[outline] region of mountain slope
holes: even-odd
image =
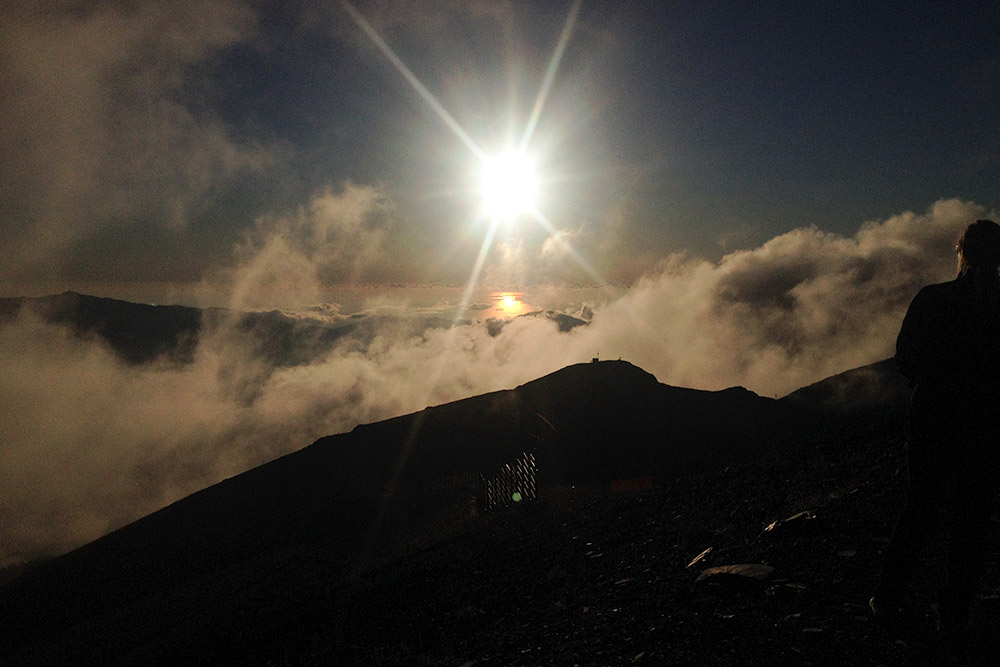
[[[489,475],[528,449],[538,453],[540,485],[602,483],[621,477],[648,475],[658,478],[724,464],[777,451],[778,403],[739,389],[709,393],[660,385],[652,376],[623,361],[572,366],[518,388],[475,397],[371,425],[360,426],[350,433],[321,439],[313,445],[204,490],[34,570],[6,586],[0,608],[0,621],[27,643],[72,624],[188,582],[267,560],[286,550],[322,543],[331,566],[346,576],[397,555],[401,546],[421,538],[422,527],[455,510],[471,517],[469,486],[448,490],[448,480]]]
[[[902,502],[903,441],[895,436],[846,441],[838,439],[782,458],[679,477],[648,490],[619,493],[575,492],[534,512],[491,515],[463,535],[367,574],[363,585],[322,602],[323,614],[302,632],[285,634],[281,646],[291,664],[474,665],[838,665],[896,667],[919,665],[994,665],[999,644],[1000,611],[997,533],[991,531],[987,573],[973,626],[965,633],[937,635],[932,610],[942,565],[942,549],[930,549],[917,571],[917,587],[897,626],[883,627],[868,614],[867,601],[876,580],[883,549]]]
[[[462,400],[322,439],[311,446],[206,489],[28,573],[0,590],[0,623],[14,638],[0,648],[1,653],[44,664],[57,659],[39,647],[64,645],[80,650],[83,641],[102,663],[121,650],[121,641],[145,653],[159,634],[202,633],[228,624],[259,596],[277,595],[290,605],[289,591],[308,597],[316,593],[310,581],[329,594],[353,585],[359,575],[459,533],[478,522],[482,476],[489,477],[527,451],[536,455],[539,496],[558,503],[577,492],[571,487],[606,489],[612,480],[639,477],[667,489],[696,473],[736,465],[738,469],[793,455],[806,442],[811,448],[821,436],[808,429],[836,422],[828,400],[835,388],[868,382],[880,369],[833,378],[777,402],[739,388],[710,392],[670,387],[625,361],[574,365],[517,388]],[[81,636],[105,625],[125,634],[101,643]],[[868,413],[856,413],[855,431],[862,431]]]
[[[873,428],[880,428],[884,431],[891,432],[899,430],[905,422],[910,396],[912,389],[897,367],[894,359],[887,359],[876,363],[849,370],[797,390],[782,398],[781,402],[800,410],[813,411],[826,422],[828,428],[851,428],[869,431]]]

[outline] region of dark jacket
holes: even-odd
[[[961,276],[953,281],[924,287],[913,300],[904,319],[896,344],[896,359],[899,369],[915,387],[912,405],[911,420],[914,426],[966,431],[971,427],[976,434],[1000,424],[1000,321],[1000,280],[985,284],[967,276]]]

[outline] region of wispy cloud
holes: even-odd
[[[308,204],[292,212],[261,217],[237,247],[235,266],[222,270],[207,280],[211,282],[224,281],[232,295],[230,305],[237,310],[273,307],[275,303],[313,304],[318,301],[321,286],[332,284],[359,284],[381,274],[392,261],[385,246],[392,220],[387,214],[391,207],[390,200],[377,188],[346,183],[337,188],[328,187],[314,196]]]
[[[199,102],[200,73],[216,53],[252,38],[256,15],[240,1],[199,1],[181,3],[103,3],[85,8],[74,3],[21,3],[6,7],[0,29],[0,75],[6,83],[0,103],[0,118],[5,129],[0,140],[0,203],[7,217],[22,223],[0,227],[7,257],[0,278],[10,279],[17,271],[40,271],[53,253],[113,222],[184,227],[204,195],[237,172],[262,169],[276,161],[282,150],[239,140]]]

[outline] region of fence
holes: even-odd
[[[524,452],[514,460],[489,473],[485,472],[471,472],[455,473],[427,480],[419,486],[419,493],[426,494],[474,493],[480,509],[489,512],[500,511],[511,508],[520,503],[537,500],[537,470],[536,451],[530,450]]]
[[[482,489],[481,493],[487,511],[496,511],[509,508],[518,503],[537,500],[536,476],[537,472],[536,458],[534,451],[527,451],[512,462],[504,465],[492,476],[481,475]]]

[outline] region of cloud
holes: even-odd
[[[200,100],[200,74],[218,52],[249,40],[255,32],[255,15],[242,3],[235,0],[204,0],[183,3],[113,2],[84,7],[76,3],[20,3],[6,8],[0,28],[0,75],[6,83],[0,103],[0,121],[5,129],[0,140],[0,204],[9,220],[18,219],[22,224],[4,226],[1,232],[7,258],[2,278],[12,279],[19,271],[39,271],[54,254],[111,222],[148,223],[183,228],[203,196],[237,172],[262,169],[273,163],[280,150],[236,140],[218,118],[207,112]]]
[[[620,300],[595,312],[592,330],[606,353],[646,362],[644,367],[666,383],[717,389],[739,383],[765,395],[782,394],[831,374],[891,356],[899,324],[910,300],[922,284],[947,280],[955,275],[954,243],[965,224],[988,213],[982,207],[957,200],[938,201],[925,214],[902,213],[882,222],[866,222],[852,238],[828,233],[812,227],[784,233],[755,249],[730,253],[717,264],[681,257],[668,258],[658,272],[643,279]]]
[[[82,340],[28,315],[0,329],[0,489],[0,531],[5,537],[0,564],[67,549],[207,485],[332,433],[460,398],[517,385],[595,355],[631,361],[670,384],[713,390],[739,384],[765,395],[780,395],[832,374],[891,356],[895,335],[908,302],[922,284],[950,279],[955,274],[954,240],[968,221],[997,214],[961,200],[942,200],[922,214],[909,212],[865,224],[849,238],[811,228],[796,229],[753,249],[730,253],[717,264],[674,255],[617,298],[578,306],[591,322],[563,333],[549,318],[517,318],[492,337],[482,323],[449,326],[455,303],[420,312],[384,305],[353,318],[333,303],[297,312],[301,326],[352,323],[351,333],[289,365],[281,362],[232,317],[214,320],[201,337],[192,363],[127,366],[97,340]],[[362,271],[379,252],[381,195],[377,189],[347,185],[319,193],[310,204],[290,214],[264,218],[239,250],[240,265],[228,273],[234,303],[249,306],[266,294],[313,295],[328,262],[344,262]]]
[[[220,471],[214,459],[199,452],[219,448],[219,438],[239,429],[239,407],[223,399],[204,377],[205,367],[196,365],[182,369],[129,368],[97,342],[77,340],[63,330],[26,316],[13,325],[0,328],[0,390],[4,401],[0,469],[0,484],[4,489],[0,520],[5,538],[0,564],[7,559],[56,552],[90,539],[173,499],[168,489],[195,490],[187,480],[203,480]]]
[[[556,233],[546,238],[541,245],[540,253],[542,258],[549,259],[553,258],[560,259],[564,259],[569,258],[570,254],[567,250],[574,245],[574,242],[580,235],[577,231],[566,229],[556,230]]]
[[[348,182],[335,189],[329,186],[312,198],[308,205],[288,214],[263,216],[257,220],[254,229],[246,235],[236,251],[236,265],[211,277],[210,281],[223,281],[231,291],[230,307],[239,310],[273,307],[275,303],[313,304],[318,301],[321,286],[329,284],[360,284],[380,274],[391,262],[385,247],[391,221],[387,214],[392,206],[379,188],[358,185]]]

